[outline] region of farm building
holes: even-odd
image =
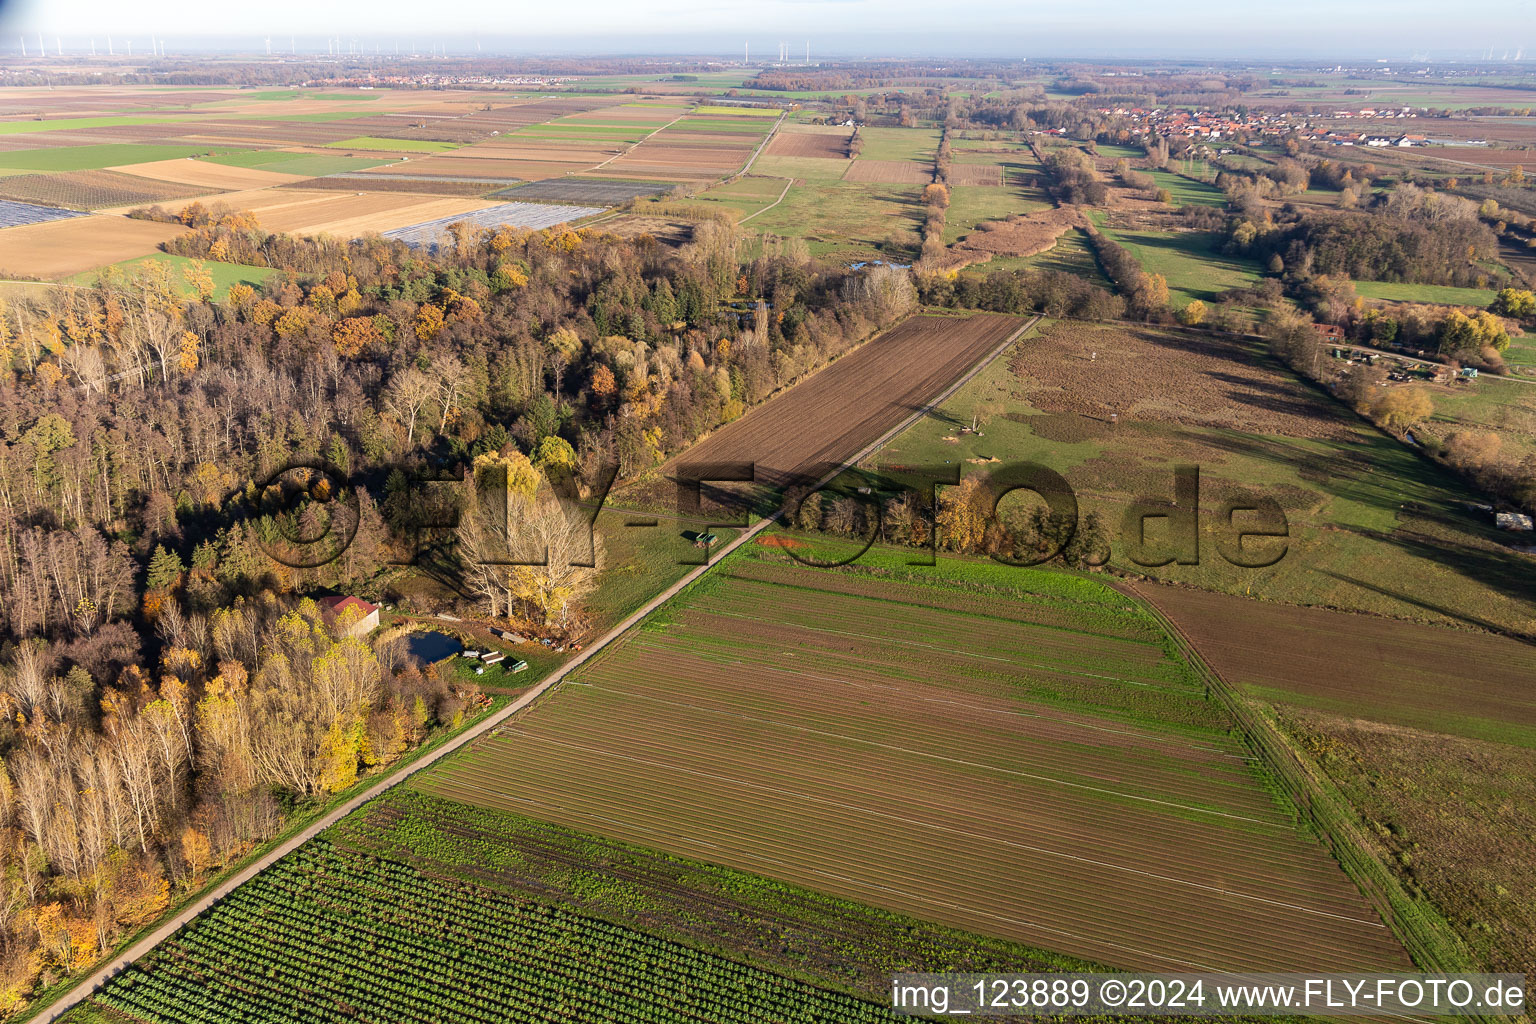
[[[325,597],[318,602],[322,617],[327,624],[333,626],[339,620],[349,623],[344,630],[347,636],[359,638],[365,636],[379,625],[379,610],[377,606],[354,596],[337,596]]]
[[[1315,323],[1311,326],[1320,338],[1330,341],[1339,341],[1343,339],[1343,333],[1342,328],[1337,325],[1322,323]]]

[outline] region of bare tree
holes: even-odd
[[[384,392],[384,406],[407,428],[408,436],[407,445],[413,445],[417,419],[420,413],[437,393],[437,388],[432,380],[414,364],[397,373],[390,381]]]

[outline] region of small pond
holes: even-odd
[[[427,664],[433,663],[458,653],[463,649],[463,645],[458,639],[438,631],[425,631],[410,633],[406,639],[406,649],[409,654]]]

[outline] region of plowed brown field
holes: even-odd
[[[111,170],[159,181],[223,190],[243,190],[290,183],[304,180],[303,176],[243,167],[222,165],[203,160],[183,159],[173,159],[115,167]]]
[[[1184,588],[1143,586],[1140,591],[1168,615],[1221,676],[1263,698],[1390,724],[1484,739],[1506,740],[1536,747],[1536,647],[1513,639],[1330,610],[1299,608]]]
[[[766,153],[773,156],[821,158],[843,160],[848,159],[849,131],[841,128],[835,133],[820,132],[816,133],[781,131],[768,146]]]
[[[700,462],[750,461],[756,464],[758,482],[776,483],[795,470],[824,462],[842,462],[918,409],[1023,326],[1023,319],[997,314],[980,314],[965,318],[949,316],[915,316],[837,360],[816,375],[763,404],[689,450],[679,461]]]
[[[29,276],[52,280],[96,269],[105,265],[154,252],[160,243],[186,231],[183,226],[109,216],[90,216],[0,230],[0,273]]]
[[[1152,969],[1407,969],[1407,957],[1342,871],[1271,796],[1197,678],[1167,651],[1152,618],[1097,583],[1035,573],[974,585],[945,565],[899,577],[798,567],[773,549],[751,546],[663,612],[659,628],[639,630],[580,670],[555,696],[410,784],[429,793],[540,818],[670,853],[731,866],[897,911],[1118,966]]]
[[[894,184],[925,184],[933,181],[933,168],[929,165],[905,160],[871,160],[860,158],[853,162],[845,173],[843,180],[851,182]]]

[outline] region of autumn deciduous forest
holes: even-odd
[[[200,263],[181,273],[152,261],[130,274],[109,271],[95,288],[60,288],[0,307],[0,696],[0,1009],[17,1007],[42,987],[80,973],[127,933],[280,828],[289,812],[342,790],[487,700],[385,642],[375,650],[321,614],[312,597],[329,592],[371,594],[422,510],[416,482],[454,467],[581,470],[615,464],[627,480],[909,311],[916,298],[906,273],[880,268],[860,273],[816,268],[800,243],[768,240],[749,261],[731,224],[703,222],[682,250],[585,231],[461,231],[432,253],[374,237],[352,242],[272,235],[246,213],[198,206],[137,214],[187,225],[167,249],[192,258],[276,268],[260,290],[237,284],[221,302]],[[466,572],[464,583],[490,613],[545,622],[580,594],[567,580],[522,581]],[[294,459],[336,467],[350,491],[274,508],[264,482]],[[339,513],[355,538],[314,565],[275,558],[286,538]]]

